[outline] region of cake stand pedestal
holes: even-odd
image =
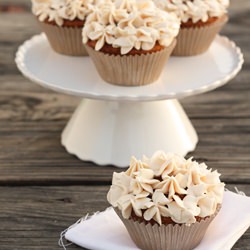
[[[126,166],[131,155],[139,157],[143,154],[150,155],[157,150],[161,149],[165,151],[177,152],[183,155],[195,148],[198,138],[196,133],[186,114],[177,100],[172,100],[149,102],[139,102],[131,103],[108,101],[83,100],[76,110],[62,134],[62,143],[70,153],[75,154],[81,159],[94,161],[99,164],[111,163],[118,166]]]
[[[114,86],[104,82],[99,76],[90,58],[76,58],[60,55],[52,51],[44,34],[40,34],[25,42],[19,49],[16,56],[16,62],[19,69],[26,77],[43,86],[63,93],[80,96],[84,98],[72,116],[62,134],[62,143],[68,152],[77,156],[83,160],[89,160],[101,165],[111,164],[120,167],[128,166],[130,156],[133,155],[139,158],[144,154],[150,156],[157,150],[171,151],[183,155],[195,149],[198,139],[197,135],[191,123],[177,99],[183,97],[205,92],[216,88],[226,83],[240,71],[243,61],[242,53],[236,45],[225,37],[217,36],[209,51],[199,56],[191,57],[171,57],[161,77],[157,82],[141,87],[124,87]]]

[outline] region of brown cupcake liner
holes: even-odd
[[[172,55],[177,56],[191,56],[200,54],[208,50],[215,37],[220,31],[225,24],[228,20],[228,17],[225,15],[220,18],[214,22],[210,24],[204,26],[191,28],[181,28],[179,33],[177,37],[177,43]]]
[[[124,219],[120,210],[116,208],[114,209],[124,224],[131,238],[134,242],[140,249],[147,250],[190,250],[196,247],[201,241],[205,234],[208,227],[211,222],[215,217],[221,208],[219,206],[216,211],[213,215],[206,218],[189,226],[182,224],[176,224],[162,225],[146,223],[142,222],[135,221],[131,219]]]
[[[78,27],[61,27],[56,25],[48,24],[43,22],[39,22],[40,25],[42,29],[45,33],[52,48],[58,53],[71,56],[87,56],[88,54],[82,42],[82,28]]]
[[[112,55],[97,51],[90,47],[91,46],[85,45],[86,49],[93,61],[99,74],[103,80],[107,82],[115,85],[130,86],[139,86],[148,84],[152,83],[158,79],[166,63],[176,44],[176,40],[174,40],[170,46],[163,49],[159,51],[145,54],[137,55]]]

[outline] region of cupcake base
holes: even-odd
[[[99,74],[103,80],[107,82],[115,85],[130,86],[139,86],[149,84],[157,80],[159,77],[166,63],[176,44],[176,40],[174,40],[170,46],[162,49],[156,52],[149,53],[145,54],[127,55],[114,55],[94,50],[91,46],[85,45],[87,51],[91,57],[94,63]]]
[[[82,27],[62,27],[55,25],[42,22],[39,22],[39,24],[46,35],[50,44],[54,51],[58,53],[70,56],[87,56],[88,54],[83,44],[82,43]]]
[[[228,18],[226,15],[219,18],[213,22],[203,26],[197,27],[185,27],[181,28],[178,36],[177,37],[177,43],[172,55],[177,56],[192,56],[197,55],[203,53],[208,50],[215,37],[220,31],[225,24],[228,20]]]
[[[119,209],[115,208],[116,212],[124,224],[131,238],[140,249],[147,250],[191,250],[197,246],[201,241],[204,236],[207,229],[212,220],[213,220],[221,208],[219,206],[216,211],[213,215],[206,218],[189,226],[182,224],[176,224],[160,225],[156,224],[152,225],[146,222],[141,222],[135,221],[131,219],[124,219]]]

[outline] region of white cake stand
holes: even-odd
[[[62,134],[62,143],[69,153],[77,155],[80,159],[92,161],[100,165],[112,164],[118,167],[127,167],[131,155],[141,158],[142,154],[151,155],[157,150],[161,150],[175,152],[181,155],[185,155],[190,151],[194,150],[199,139],[190,121],[179,103],[176,99],[212,90],[225,84],[239,72],[242,66],[243,58],[241,51],[235,44],[225,37],[217,36],[208,52],[199,56],[185,58],[181,57],[171,57],[161,77],[156,83],[142,87],[124,87],[114,86],[104,82],[98,75],[90,58],[76,58],[60,55],[52,51],[44,34],[40,34],[25,42],[19,49],[16,56],[16,62],[19,69],[27,78],[45,87],[68,94],[80,96],[85,98],[77,108]]]

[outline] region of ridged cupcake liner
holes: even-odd
[[[177,56],[191,56],[200,54],[208,50],[215,37],[220,31],[225,24],[227,22],[228,18],[227,16],[223,16],[214,22],[210,24],[200,27],[181,28],[179,33],[177,37],[177,43],[172,55]]]
[[[143,250],[190,250],[196,247],[201,241],[205,234],[208,227],[211,222],[215,217],[221,208],[219,206],[214,214],[204,219],[199,222],[194,223],[189,226],[183,224],[179,224],[171,225],[173,224],[165,225],[161,225],[156,224],[152,225],[149,223],[135,221],[131,219],[124,219],[119,209],[115,208],[116,212],[124,224],[131,238],[138,247]]]
[[[97,51],[87,45],[85,45],[88,52],[94,63],[99,74],[103,80],[107,82],[115,85],[130,86],[139,86],[148,84],[152,83],[157,80],[162,72],[165,65],[176,44],[176,40],[174,40],[170,46],[163,49],[159,51],[145,54],[137,55],[112,55]]]
[[[58,53],[71,56],[87,56],[88,54],[82,42],[82,28],[80,27],[61,27],[56,25],[48,24],[43,22],[39,22],[40,25],[42,29],[45,33],[52,48]]]

